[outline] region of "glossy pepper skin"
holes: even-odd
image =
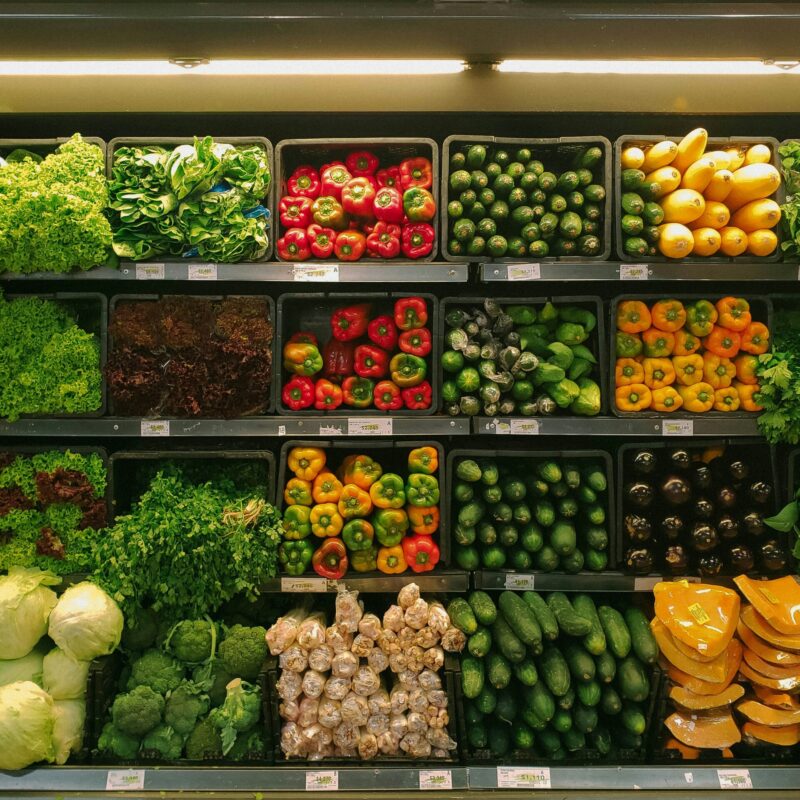
[[[399,544],[409,527],[409,521],[406,512],[402,509],[379,509],[371,518],[377,540],[384,547],[393,547]]]
[[[379,347],[373,345],[366,344],[362,345],[358,345],[355,349],[354,371],[359,377],[374,378],[381,378],[385,376],[387,372],[389,364],[389,358],[388,353]]]
[[[405,297],[397,300],[394,307],[394,323],[401,332],[424,327],[428,320],[427,303],[422,297]]]
[[[368,408],[373,401],[374,383],[371,379],[353,376],[350,376],[344,380],[342,384],[343,398],[344,405],[355,408]]]
[[[360,550],[351,551],[349,559],[351,568],[355,571],[360,573],[374,571],[377,569],[377,557],[378,549],[373,546]]]
[[[310,343],[296,342],[288,342],[283,349],[283,366],[287,371],[296,375],[309,376],[316,374],[323,368],[323,359],[316,345]]]
[[[404,572],[408,569],[403,552],[402,546],[398,544],[391,547],[380,547],[377,554],[377,567],[380,572],[386,574],[399,574]]]
[[[389,186],[401,191],[401,187],[400,170],[398,166],[394,166],[378,170],[376,177],[377,183],[379,187]]]
[[[745,330],[752,320],[749,304],[744,298],[725,297],[719,300],[716,304],[716,309],[718,313],[717,325],[732,331],[740,332]]]
[[[332,228],[324,227],[316,223],[314,223],[308,226],[307,233],[311,252],[314,257],[322,259],[330,257],[334,250],[334,246],[337,236],[337,232]]]
[[[297,540],[304,539],[311,534],[310,514],[311,510],[309,506],[293,505],[284,510],[282,526],[283,528],[283,538],[287,540]]]
[[[714,403],[714,389],[708,384],[702,381],[688,386],[680,385],[676,387],[684,402],[683,406],[686,411],[697,413],[703,413],[709,411],[712,407]]]
[[[641,363],[632,358],[618,358],[615,364],[615,386],[626,386],[635,383],[644,383],[644,369]]]
[[[426,377],[427,367],[426,363],[422,358],[405,353],[399,353],[392,358],[390,362],[390,367],[391,378],[394,383],[402,389],[416,386],[422,382]]]
[[[282,400],[284,405],[291,410],[301,410],[310,407],[314,401],[314,382],[310,377],[295,375],[285,384],[282,390]]]
[[[672,412],[678,410],[683,404],[683,399],[673,386],[667,386],[662,388],[653,390],[650,408],[651,410],[661,412]]]
[[[741,383],[751,385],[758,383],[757,372],[758,360],[756,356],[743,353],[738,356],[734,361],[736,372],[736,377]]]
[[[311,506],[313,504],[312,489],[312,483],[309,481],[294,477],[288,481],[284,490],[284,501],[288,506],[297,505]]]
[[[401,476],[394,473],[384,473],[379,479],[370,486],[369,493],[371,499],[374,507],[381,509],[386,508],[401,508],[405,505],[406,499],[404,482]]]
[[[662,331],[674,333],[683,327],[686,321],[686,311],[683,305],[679,300],[672,299],[655,302],[651,309],[651,314],[652,326]]]
[[[740,408],[745,411],[752,412],[758,412],[763,411],[763,407],[759,403],[759,395],[760,387],[757,383],[753,384],[746,384],[738,381],[734,381],[733,385],[739,395],[740,401]]]
[[[438,506],[410,506],[407,510],[411,531],[415,534],[431,535],[438,530],[440,518],[440,512]]]
[[[403,551],[406,562],[413,572],[418,573],[432,571],[440,558],[439,548],[430,535],[416,535],[404,538],[402,542]]]
[[[680,356],[690,355],[698,351],[701,345],[700,339],[693,334],[684,329],[675,332],[675,345],[673,351],[673,355]]]
[[[718,312],[714,305],[708,300],[699,300],[688,306],[686,310],[687,315],[686,326],[687,330],[693,335],[700,338],[709,335],[718,318]]]
[[[323,378],[318,380],[315,385],[315,398],[314,407],[319,410],[334,410],[342,404],[343,400],[343,393],[341,387],[329,380]]]
[[[324,538],[336,536],[340,533],[344,525],[344,521],[338,510],[338,504],[330,502],[316,505],[311,509],[310,518],[312,534],[320,538]]]
[[[625,412],[636,412],[646,409],[650,406],[652,398],[650,389],[645,384],[632,384],[625,386],[617,387],[615,391],[615,400],[618,410]]]
[[[360,454],[350,456],[343,462],[344,474],[344,481],[345,485],[353,484],[367,492],[374,482],[378,480],[383,473],[382,466],[368,455]]]
[[[703,359],[703,380],[712,386],[715,390],[730,387],[732,381],[736,374],[736,368],[734,364],[730,359],[717,356],[712,353],[704,353],[702,357]]]
[[[647,387],[651,389],[660,389],[675,383],[676,375],[672,362],[669,358],[645,358],[642,363],[644,371],[644,382]]]
[[[345,184],[342,190],[342,207],[346,213],[356,217],[369,219],[373,218],[373,204],[376,194],[376,189],[367,177],[354,177]]]
[[[652,323],[650,311],[646,304],[640,301],[634,300],[626,300],[618,303],[616,321],[617,329],[625,333],[641,333],[647,330],[651,327]]]
[[[314,478],[312,486],[312,498],[315,504],[333,503],[337,503],[340,497],[343,488],[342,484],[332,472],[324,470]]]
[[[367,150],[360,150],[350,153],[345,160],[345,164],[348,171],[355,177],[371,176],[377,171],[379,164],[379,160],[375,154]]]
[[[643,345],[640,335],[621,332],[617,332],[615,336],[615,353],[617,357],[624,358],[634,358],[642,353]]]
[[[367,304],[358,304],[336,309],[333,313],[331,319],[331,327],[332,335],[339,341],[345,342],[357,339],[364,335],[367,330],[371,306]]]
[[[346,546],[351,553],[366,550],[372,549],[374,538],[374,529],[371,523],[364,519],[350,519],[344,526],[342,532],[342,538]]]
[[[382,186],[377,191],[373,203],[373,214],[377,220],[399,225],[403,221],[404,211],[403,196],[397,188],[390,186]]]
[[[374,389],[373,403],[377,409],[386,411],[399,409],[403,407],[403,400],[400,388],[391,381],[384,380],[377,383]]]
[[[431,352],[432,346],[432,339],[430,331],[426,328],[416,328],[402,333],[399,338],[398,345],[400,350],[406,353],[421,357],[427,356]]]
[[[434,198],[429,190],[418,187],[406,189],[403,195],[403,209],[406,216],[411,222],[429,222],[436,216],[436,206]]]
[[[401,185],[404,191],[410,188],[418,187],[427,189],[431,188],[433,180],[432,167],[430,160],[424,157],[416,157],[403,160],[399,166]]]
[[[396,346],[398,339],[398,333],[397,328],[391,316],[387,315],[381,315],[369,322],[367,330],[368,337],[373,343],[387,351],[391,351]]]
[[[703,344],[706,350],[721,357],[732,359],[739,353],[741,344],[741,335],[737,332],[715,325],[710,334],[703,339]]]
[[[673,333],[661,331],[655,328],[651,328],[642,333],[643,348],[643,352],[646,357],[657,358],[669,356],[673,353],[675,341],[675,337]]]
[[[277,240],[277,248],[279,256],[286,261],[305,261],[310,257],[311,253],[308,237],[306,230],[298,227],[287,230],[284,236]]]
[[[428,381],[423,381],[415,386],[402,389],[401,394],[404,406],[410,410],[422,410],[430,408],[432,400],[432,387]]]
[[[435,233],[433,227],[429,224],[425,222],[416,222],[404,226],[402,230],[401,247],[403,254],[410,259],[415,259],[422,258],[430,254],[433,249],[435,238]]]
[[[337,237],[334,246],[334,252],[337,258],[343,261],[356,261],[360,259],[366,250],[366,237],[361,232],[354,230],[342,231]]]
[[[281,225],[286,228],[306,228],[310,225],[312,218],[312,201],[309,197],[301,196],[297,197],[287,196],[281,199],[279,206],[279,212]]]
[[[347,219],[345,213],[341,204],[337,197],[329,195],[322,195],[314,200],[312,206],[312,213],[313,221],[318,225],[340,231],[344,230],[347,226]]]
[[[414,473],[408,476],[406,484],[406,496],[408,504],[414,506],[428,506],[439,504],[440,494],[438,479],[435,476],[418,473]]]
[[[326,456],[325,451],[319,448],[309,447],[294,447],[289,453],[287,461],[289,467],[296,477],[308,480],[313,481],[326,465]]]
[[[756,355],[766,353],[769,348],[770,331],[765,324],[758,322],[751,322],[741,333],[741,350],[746,353]]]
[[[372,501],[368,492],[353,484],[346,484],[343,488],[338,503],[338,507],[339,513],[343,519],[348,520],[357,517],[365,517],[372,511]]]
[[[321,185],[320,196],[330,196],[340,200],[344,186],[351,180],[352,175],[342,163],[334,163],[325,167],[321,172]]]
[[[674,357],[672,361],[676,374],[676,380],[678,384],[689,386],[702,381],[703,377],[704,362],[702,356],[696,354],[686,356]]]
[[[280,544],[278,550],[278,560],[283,572],[292,576],[298,576],[304,574],[311,564],[314,550],[310,541],[306,540],[298,540],[296,541],[285,541]]]
[[[409,453],[407,463],[409,472],[429,475],[433,475],[437,472],[439,465],[439,456],[438,451],[435,447],[429,446],[423,446],[421,447],[412,449]]]
[[[287,188],[290,195],[296,197],[302,196],[312,199],[312,200],[319,196],[321,187],[319,174],[316,169],[309,165],[303,165],[296,168],[287,181]]]
[[[348,558],[344,544],[340,538],[327,538],[312,555],[312,565],[315,572],[322,577],[331,580],[338,580],[346,575],[348,567]]]
[[[737,390],[732,386],[717,388],[714,391],[714,397],[713,410],[723,412],[732,412],[738,410],[740,406],[740,398]]]
[[[345,378],[354,374],[354,363],[355,343],[351,341],[340,341],[333,337],[325,344],[322,355],[323,359],[323,375],[329,380],[336,383],[341,383]]]
[[[401,230],[398,225],[385,222],[378,222],[370,233],[366,239],[366,248],[369,255],[378,258],[393,258],[399,255],[401,246],[400,242]]]

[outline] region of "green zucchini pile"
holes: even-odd
[[[511,568],[518,571],[534,570],[545,572],[560,570],[573,574],[585,569],[596,572],[606,569],[609,560],[608,509],[606,466],[600,458],[584,457],[572,459],[519,457],[504,459],[456,459],[452,495],[454,556],[459,567],[466,570]]]
[[[447,609],[453,623],[468,636],[468,645],[461,658],[462,711],[465,723],[469,756],[476,758],[498,758],[514,754],[551,760],[584,757],[590,752],[634,757],[643,747],[646,729],[651,670],[660,653],[643,611],[629,607],[623,613],[608,605],[596,607],[590,595],[554,592],[545,597],[535,592],[501,592],[497,607],[489,594],[476,590],[466,598],[454,598]]]

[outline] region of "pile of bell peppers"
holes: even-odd
[[[278,554],[283,573],[295,576],[302,575],[311,567],[320,576],[334,580],[344,577],[349,569],[359,572],[378,571],[385,574],[398,574],[407,571],[426,572],[434,569],[440,558],[439,548],[434,538],[439,526],[438,449],[429,445],[409,450],[406,476],[385,471],[377,461],[365,454],[348,454],[333,472],[330,468],[326,450],[314,447],[295,447],[288,453],[288,466],[292,476],[284,488],[283,535]]]
[[[343,406],[355,409],[373,408],[384,411],[429,409],[432,403],[432,386],[427,380],[432,342],[426,299],[419,297],[403,297],[396,300],[391,313],[374,314],[372,304],[361,303],[335,309],[331,317],[331,337],[323,346],[312,332],[296,332],[283,346],[283,368],[291,376],[283,384],[282,399],[285,407],[293,411],[311,408],[321,411],[331,411]]]
[[[277,246],[278,255],[285,261],[302,261],[334,258],[340,261],[357,261],[361,259],[423,258],[433,251],[436,234],[431,223],[435,218],[437,209],[432,190],[433,172],[430,160],[424,157],[411,157],[395,165],[382,168],[378,157],[370,151],[358,150],[350,153],[345,160],[323,164],[319,169],[308,164],[297,167],[288,179],[278,209],[281,231]]]
[[[757,401],[759,386],[756,371],[758,356],[769,351],[770,332],[765,324],[752,318],[749,302],[744,298],[724,297],[715,303],[704,298],[685,304],[675,299],[660,300],[649,306],[640,300],[630,299],[620,301],[617,307],[615,345],[615,400],[618,411],[671,413],[680,410],[693,413],[746,411],[757,412],[762,410]]]

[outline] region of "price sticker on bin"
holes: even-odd
[[[497,770],[497,788],[536,789],[551,789],[550,768],[511,767],[499,766]]]
[[[338,770],[330,770],[326,771],[306,771],[305,791],[338,791]]]

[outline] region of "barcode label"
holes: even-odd
[[[540,431],[539,426],[539,421],[535,419],[510,419],[510,433],[514,435],[538,435]]]
[[[419,790],[448,790],[452,789],[452,772],[447,768],[442,770],[419,770]]]
[[[293,266],[293,280],[296,282],[339,282],[339,264],[297,264]]]
[[[163,280],[165,277],[165,263],[141,263],[136,265],[135,272],[136,280]]]
[[[281,577],[281,592],[293,593],[326,592],[328,588],[328,584],[327,579],[319,577]]]
[[[286,436],[286,426],[284,425],[279,425],[278,428],[278,436],[282,437]]]
[[[170,436],[170,424],[169,420],[141,420],[140,435],[143,437],[166,437]]]
[[[217,280],[217,264],[188,264],[188,280],[209,280],[213,281]]]
[[[620,267],[619,276],[620,280],[649,280],[649,269],[648,264],[621,264]]]
[[[530,264],[512,264],[507,266],[507,281],[521,281],[538,280],[541,276],[540,264],[536,263]]]
[[[533,590],[535,587],[535,576],[532,574],[507,574],[505,577],[505,589],[524,590]]]
[[[393,422],[392,418],[348,418],[348,434],[352,436],[390,436],[393,432]]]
[[[505,767],[500,765],[497,769],[497,788],[551,789],[550,768]]]
[[[107,772],[106,791],[135,790],[143,790],[145,782],[145,770],[111,770]]]
[[[663,420],[661,428],[662,436],[693,436],[693,420],[677,420]]]
[[[330,771],[306,771],[306,791],[338,791],[338,770],[332,770]]]
[[[753,789],[751,777],[748,769],[733,769],[731,770],[717,770],[719,783],[721,789]]]

